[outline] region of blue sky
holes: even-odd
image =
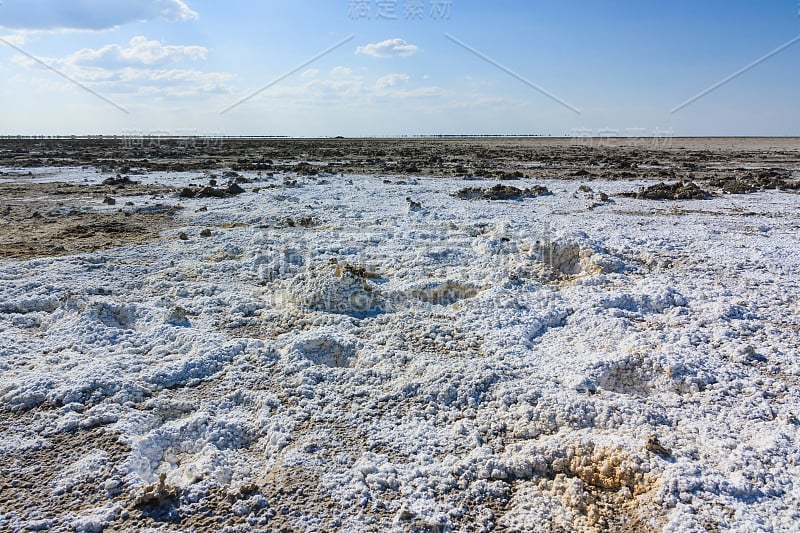
[[[432,134],[655,135],[800,135],[800,40],[675,113],[672,109],[800,35],[800,0],[746,1],[550,1],[386,0],[266,1],[155,0],[1,0],[0,7],[0,134],[193,134],[323,136],[366,136]],[[296,69],[294,73],[232,108],[280,77]]]

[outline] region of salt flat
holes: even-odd
[[[116,191],[116,204],[102,203],[102,195],[69,202],[86,213],[170,211],[172,219],[158,222],[156,236],[103,245],[104,233],[93,248],[10,255],[0,261],[0,514],[0,528],[69,530],[386,531],[786,531],[800,525],[800,221],[795,190],[764,190],[692,200],[653,201],[619,195],[686,174],[659,175],[671,163],[649,153],[640,170],[624,179],[602,175],[607,163],[586,164],[592,177],[572,177],[564,166],[499,183],[495,177],[398,171],[243,170],[225,175],[201,170],[155,171],[130,176],[159,190]],[[521,189],[545,186],[551,194],[499,201],[455,197],[462,187],[488,189],[500,183]],[[47,169],[47,179],[39,179],[33,166],[30,182],[98,184],[117,172],[93,168]],[[179,194],[187,184],[216,179],[221,187],[238,179],[245,193],[216,198]],[[732,166],[715,157],[697,172],[714,173],[752,161],[755,169],[775,166],[741,153]],[[4,182],[26,182],[17,167],[7,166]],[[790,184],[800,175],[794,163],[779,166]]]

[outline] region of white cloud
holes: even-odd
[[[133,72],[134,76],[128,81],[140,84],[139,91],[144,88],[159,89],[167,96],[189,96],[204,93],[223,93],[228,94],[232,92],[228,84],[235,76],[229,73],[207,72],[195,70],[184,70],[176,69],[174,70],[139,71]]]
[[[329,74],[331,78],[344,78],[352,76],[353,72],[351,68],[342,66],[337,66],[332,69]]]
[[[383,76],[371,83],[356,75],[335,77],[334,73],[351,73],[348,67],[338,67],[332,70],[328,78],[316,78],[300,85],[282,85],[271,88],[266,94],[271,99],[285,99],[293,105],[304,105],[314,107],[331,104],[360,107],[374,105],[384,105],[388,101],[404,101],[434,99],[446,97],[448,92],[438,86],[426,86],[410,89],[411,78],[408,74],[394,73]]]
[[[204,94],[230,94],[234,92],[229,82],[236,76],[230,73],[208,72],[194,70],[172,69],[147,70],[137,69],[126,69],[116,73],[109,79],[91,86],[112,94],[165,96],[172,97],[178,96],[183,97]]]
[[[75,65],[95,66],[112,69],[128,66],[152,66],[176,63],[183,60],[205,60],[208,49],[200,46],[185,46],[163,45],[157,41],[148,40],[144,37],[140,36],[132,38],[127,49],[115,44],[108,45],[98,49],[83,49],[66,58],[66,62]]]
[[[406,85],[410,80],[410,76],[406,74],[402,74],[392,73],[394,74],[389,74],[382,77],[377,80],[376,85],[376,89],[383,89],[400,87]]]
[[[317,69],[309,69],[305,71],[300,75],[304,78],[314,78],[319,74],[319,70]]]
[[[229,83],[236,75],[222,72],[209,72],[188,68],[177,68],[176,64],[186,61],[196,62],[206,59],[207,49],[199,46],[178,46],[166,45],[140,37],[134,37],[127,47],[113,44],[96,49],[84,49],[62,58],[40,58],[47,64],[73,79],[103,93],[134,95],[157,94],[167,96],[185,96],[206,93],[233,93]],[[26,56],[14,55],[11,62],[33,70],[45,70],[42,66]]]
[[[182,0],[3,0],[0,21],[0,27],[17,30],[40,31],[69,30],[87,30],[94,31],[111,29],[126,24],[155,20],[161,20],[181,22],[196,19],[198,15]]]
[[[24,46],[26,39],[26,35],[23,33],[18,33],[14,34],[0,36],[3,40],[14,45],[19,46]]]
[[[368,44],[364,46],[359,46],[356,50],[356,54],[367,55],[381,58],[402,57],[412,56],[418,52],[418,46],[408,43],[404,40],[399,38],[395,38],[372,44]]]
[[[428,86],[408,91],[404,91],[396,95],[399,97],[408,98],[434,98],[443,97],[449,94],[445,90],[437,86]]]

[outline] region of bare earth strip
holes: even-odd
[[[152,206],[145,209],[123,205],[128,197],[137,196],[161,197],[165,194],[174,194],[174,189],[168,187],[131,185],[121,188],[111,186],[56,183],[0,183],[0,257],[27,258],[66,255],[140,243],[157,237],[160,231],[169,226],[176,210],[166,206]],[[107,209],[100,212],[85,209],[87,203],[98,202],[106,200]]]

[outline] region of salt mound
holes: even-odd
[[[436,281],[428,281],[408,290],[410,297],[432,304],[446,306],[451,305],[461,300],[473,298],[478,294],[479,289],[469,284],[451,280],[442,282]]]
[[[134,325],[136,321],[136,311],[135,306],[129,305],[122,305],[109,302],[93,302],[89,310],[89,314],[108,327],[120,329],[131,329]]]
[[[519,248],[538,264],[539,268],[545,276],[554,279],[570,279],[597,274],[618,272],[624,269],[624,264],[620,259],[595,248],[586,242],[578,236],[552,239],[541,239],[528,246],[523,246]]]
[[[355,343],[350,339],[345,339],[335,333],[316,333],[302,335],[285,348],[288,353],[296,353],[302,357],[311,361],[315,364],[339,368],[351,367],[351,361],[357,356]]]
[[[298,307],[308,310],[362,316],[382,312],[381,299],[372,286],[353,269],[343,268],[336,263],[311,268],[294,278],[286,292],[287,300]]]
[[[570,443],[554,441],[546,445],[529,448],[521,445],[516,453],[495,459],[495,463],[501,466],[505,463],[509,474],[513,474],[516,479],[536,479],[536,484],[523,484],[511,497],[511,511],[501,517],[499,524],[504,530],[526,530],[529,524],[536,522],[545,525],[546,530],[595,531],[640,531],[628,526],[638,523],[640,511],[648,506],[649,495],[658,484],[659,476],[647,456],[616,444],[604,444],[584,440]]]
[[[614,361],[605,361],[597,365],[596,370],[598,377],[597,381],[601,388],[612,392],[634,396],[643,397],[664,392],[683,394],[693,394],[703,390],[709,385],[717,381],[713,374],[695,365],[683,364],[670,364],[640,355],[635,354],[626,356]]]

